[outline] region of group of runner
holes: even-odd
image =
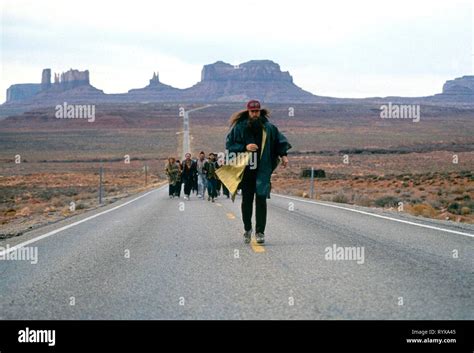
[[[182,162],[173,157],[169,157],[165,169],[169,183],[169,198],[180,197],[184,185],[184,199],[189,201],[192,191],[201,199],[205,200],[207,191],[207,200],[213,202],[217,197],[221,195],[221,188],[223,194],[229,198],[229,192],[225,186],[220,181],[216,173],[219,166],[217,162],[217,154],[212,152],[206,157],[205,152],[201,151],[197,159],[192,159],[191,153],[186,153],[185,158]]]

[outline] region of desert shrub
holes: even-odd
[[[11,187],[0,187],[0,203],[5,203],[15,199],[16,191],[16,189]]]
[[[432,206],[428,204],[427,204],[422,203],[413,205],[409,208],[410,212],[416,216],[422,215],[420,216],[432,218],[436,216],[437,212],[436,211]]]
[[[63,193],[64,195],[69,197],[78,195],[78,191],[75,189],[66,189]]]
[[[294,195],[300,197],[304,197],[304,194],[306,194],[306,192],[302,190],[296,190],[294,193]]]
[[[49,207],[44,208],[43,213],[53,214],[57,210],[56,207],[52,206],[47,206]]]
[[[66,203],[60,198],[55,198],[53,199],[51,204],[55,207],[60,207],[64,205]]]
[[[341,203],[348,203],[348,199],[346,195],[341,193],[338,193],[332,197],[332,201],[334,202]]]
[[[24,201],[29,200],[31,196],[29,193],[23,193],[21,196],[21,200]]]
[[[326,176],[326,174],[324,170],[320,169],[314,169],[314,171],[313,176],[316,178],[325,178]],[[311,169],[303,169],[300,174],[300,177],[305,178],[310,178],[311,176]]]
[[[461,206],[458,202],[454,202],[448,205],[448,211],[454,214],[460,214]]]
[[[375,205],[379,206],[380,207],[394,207],[398,206],[398,202],[400,202],[400,199],[394,196],[385,196],[375,200]]]
[[[17,210],[14,208],[10,208],[5,211],[4,212],[4,216],[12,216],[16,214]]]
[[[462,207],[460,212],[462,216],[463,215],[467,215],[471,213],[471,209],[469,207],[463,206],[465,207]]]
[[[55,197],[55,191],[51,189],[44,189],[40,191],[39,190],[38,197],[45,200],[51,200],[54,195]]]
[[[438,200],[434,200],[436,201],[430,201],[429,203],[434,209],[439,210],[443,207],[442,203]]]
[[[444,179],[449,179],[450,177],[449,173],[445,172],[442,172],[440,175],[441,178]]]
[[[447,207],[449,205],[449,201],[447,199],[443,198],[440,198],[438,199],[439,203],[440,203],[444,206],[442,207]]]
[[[358,205],[365,206],[367,207],[372,205],[372,200],[366,196],[365,195],[355,194],[354,195],[354,203]]]

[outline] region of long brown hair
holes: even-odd
[[[237,112],[232,115],[229,121],[230,125],[230,127],[233,127],[237,122],[245,119],[249,117],[249,115],[248,110],[244,110]],[[270,114],[270,111],[267,109],[261,109],[261,117],[264,117],[269,118]]]

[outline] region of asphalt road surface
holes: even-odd
[[[166,186],[32,232],[21,237],[0,242],[0,246],[23,244],[25,249],[37,247],[38,262],[23,260],[0,260],[0,319],[338,319],[474,319],[474,226],[434,221],[363,208],[327,203],[311,203],[306,200],[275,195],[268,201],[268,220],[265,246],[243,243],[239,196],[234,203],[221,196],[215,204],[192,196],[190,201],[168,198]],[[343,248],[344,259],[329,259],[330,250]],[[361,257],[352,259],[344,248],[354,248]]]

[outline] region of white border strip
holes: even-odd
[[[81,220],[62,227],[52,231],[29,240],[16,245],[0,252],[0,257],[4,257],[7,254],[20,248],[50,236],[70,228],[87,221],[108,213],[125,206],[142,198],[154,192],[158,191],[168,185],[166,184],[153,190],[117,206],[88,217]]]
[[[474,234],[466,233],[437,227],[433,226],[416,223],[386,216],[379,215],[372,213],[358,210],[344,207],[330,204],[327,204],[315,201],[303,200],[291,197],[278,194],[271,194],[273,195],[284,198],[307,203],[315,204],[327,207],[331,207],[345,210],[358,213],[380,218],[398,222],[417,226],[436,230],[472,237],[474,238]]]

